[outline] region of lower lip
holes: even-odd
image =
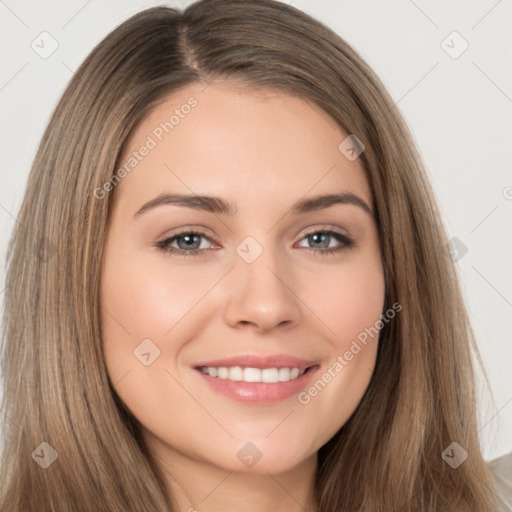
[[[275,383],[253,383],[241,381],[234,381],[210,376],[204,373],[199,369],[195,369],[206,382],[216,391],[230,398],[241,402],[253,404],[267,404],[279,402],[299,393],[306,386],[318,369],[318,365],[308,368],[308,370],[298,378],[287,381]]]

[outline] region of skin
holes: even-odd
[[[351,416],[367,388],[376,362],[377,338],[371,340],[308,404],[300,404],[296,395],[274,404],[242,404],[214,391],[193,368],[194,363],[242,354],[264,355],[282,353],[319,362],[318,378],[326,371],[366,327],[373,326],[384,310],[384,279],[374,215],[353,204],[338,204],[302,215],[289,214],[292,205],[300,199],[341,191],[353,192],[371,207],[371,193],[359,158],[351,162],[337,148],[346,136],[325,113],[305,100],[279,92],[251,92],[228,82],[191,85],[165,98],[135,130],[124,156],[141,147],[155,128],[192,96],[199,102],[117,186],[110,218],[101,282],[101,301],[105,310],[102,327],[107,368],[117,393],[143,426],[144,438],[167,477],[169,489],[180,510],[222,511],[275,511],[316,510],[313,493],[318,451]],[[164,192],[216,195],[237,205],[238,216],[207,212],[176,205],[161,205],[134,217],[143,204]],[[199,241],[203,255],[179,257],[155,246],[181,229],[193,228],[206,234]],[[328,229],[344,234],[354,240],[354,246],[334,254],[321,254],[326,246],[306,234]],[[135,348],[148,337],[161,353],[148,367],[134,356]],[[235,250],[250,235],[264,249],[250,265]],[[246,467],[236,454],[249,441],[263,454],[253,467]],[[170,243],[175,249],[189,250],[182,238]],[[332,237],[325,242],[330,248],[344,245]]]

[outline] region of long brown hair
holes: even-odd
[[[73,76],[51,118],[34,161],[8,253],[2,360],[4,384],[4,436],[0,507],[1,511],[173,511],[161,472],[142,441],[138,424],[119,400],[108,377],[102,353],[101,316],[106,313],[99,301],[100,267],[114,188],[101,199],[94,193],[116,173],[122,151],[135,127],[165,96],[192,83],[222,79],[247,88],[276,90],[299,96],[317,106],[347,134],[355,134],[366,148],[360,156],[372,192],[386,281],[385,311],[397,301],[403,310],[381,330],[377,363],[369,388],[352,417],[320,451],[316,485],[319,511],[456,511],[489,512],[493,509],[493,482],[478,443],[471,349],[477,350],[435,200],[409,130],[382,83],[359,55],[335,32],[295,8],[273,0],[202,0],[181,11],[166,7],[150,8],[132,16],[98,44]],[[468,453],[468,458],[454,470],[441,455],[454,441]],[[59,457],[44,470],[36,457]]]

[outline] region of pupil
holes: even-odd
[[[180,241],[183,240],[184,240],[186,245],[184,246],[190,248],[195,242],[196,244],[199,237],[196,235],[183,235],[182,237],[178,239],[178,245],[180,245]]]
[[[328,235],[324,233],[317,233],[309,236],[315,241],[312,243],[320,243],[322,248],[324,248],[328,247],[329,243],[328,244],[329,235]],[[323,240],[318,240],[319,236]],[[325,242],[327,239],[327,245]],[[323,244],[321,243],[324,242]]]

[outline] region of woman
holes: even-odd
[[[10,249],[6,299],[4,350],[6,438],[2,471],[1,510],[99,511],[236,510],[495,511],[493,479],[478,446],[470,350],[475,348],[436,203],[407,128],[378,78],[348,44],[326,27],[292,7],[270,0],[244,1],[211,0],[194,3],[183,12],[163,7],[145,10],[126,21],[99,44],[74,75],[52,117],[37,153]]]

